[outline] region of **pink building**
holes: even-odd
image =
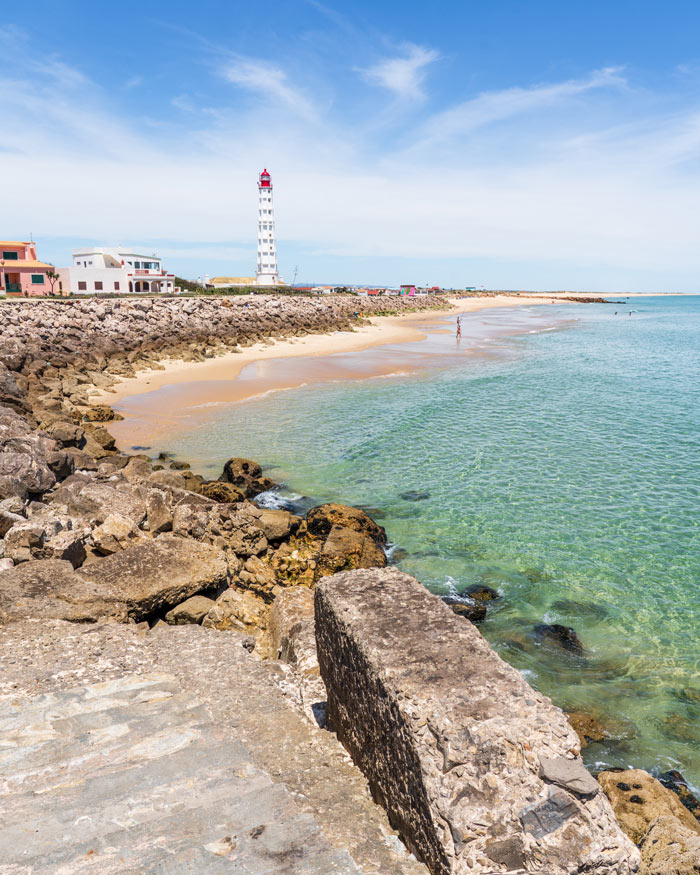
[[[53,266],[37,260],[36,247],[34,242],[0,241],[0,294],[5,294],[13,296],[27,296],[47,295],[52,293],[61,294],[58,281],[53,281],[46,275],[54,271]]]

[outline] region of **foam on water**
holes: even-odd
[[[680,769],[697,787],[700,777],[700,433],[700,298],[666,298],[635,300],[636,313],[615,316],[615,305],[589,305],[574,309],[565,305],[516,314],[521,333],[489,343],[489,358],[455,357],[453,335],[429,337],[430,350],[452,349],[444,364],[408,377],[315,385],[216,411],[216,419],[169,444],[179,457],[205,459],[216,474],[232,451],[277,467],[268,474],[315,503],[332,500],[363,506],[386,528],[390,541],[402,549],[400,567],[440,594],[458,593],[476,582],[500,592],[481,628],[502,656],[559,705],[592,713],[611,729],[611,738],[584,751],[590,764]],[[533,625],[548,621],[575,628],[586,655],[563,651],[533,637]],[[492,331],[501,324],[510,331],[515,316],[493,310],[486,320]],[[426,500],[412,501],[400,496],[413,492],[430,492]],[[530,333],[532,315],[541,319],[546,309],[548,319]],[[465,316],[462,329],[485,341]],[[544,332],[555,316],[569,325]]]

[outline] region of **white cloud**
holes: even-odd
[[[487,92],[432,116],[426,120],[418,136],[418,140],[429,141],[466,134],[486,125],[556,106],[595,89],[625,87],[626,81],[620,76],[621,68],[604,68],[581,80],[570,80],[553,84],[543,84],[528,88],[516,87],[494,92]]]
[[[397,57],[387,58],[368,68],[360,70],[367,81],[391,91],[398,97],[405,100],[421,100],[425,97],[423,89],[427,66],[437,60],[440,56],[437,51],[412,44],[407,44],[404,48],[404,55]]]
[[[284,106],[307,121],[316,120],[317,114],[314,105],[303,92],[289,83],[287,75],[284,71],[266,62],[253,59],[240,58],[225,65],[221,72],[227,81],[258,94],[267,99]]]

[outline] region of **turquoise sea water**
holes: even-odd
[[[266,464],[272,477],[284,481],[287,493],[365,506],[385,525],[399,566],[437,593],[460,592],[473,583],[485,583],[500,593],[481,629],[500,654],[559,705],[592,713],[610,728],[613,737],[584,750],[590,765],[632,765],[654,770],[679,768],[697,788],[700,781],[700,297],[632,298],[627,305],[555,306],[473,314],[463,318],[466,341],[476,337],[483,356],[460,354],[452,332],[384,354],[424,356],[426,367],[411,376],[312,385],[236,405],[225,405],[205,422],[170,441],[168,448],[216,475],[230,455],[250,456]],[[532,628],[541,621],[574,626],[587,652],[583,656],[564,652],[536,639]],[[504,326],[517,333],[498,339]]]

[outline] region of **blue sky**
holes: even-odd
[[[274,176],[280,270],[287,279],[328,282],[481,285],[492,288],[589,289],[611,291],[700,290],[700,251],[697,214],[700,207],[700,6],[694,2],[493,0],[488,3],[323,2],[300,0],[255,4],[204,0],[192,5],[130,0],[109,7],[85,2],[36,0],[30,7],[5,9],[0,26],[0,151],[3,203],[1,237],[23,240],[31,231],[44,259],[67,265],[74,245],[124,243],[162,254],[168,267],[184,276],[251,275],[255,261],[257,174],[265,165]]]

